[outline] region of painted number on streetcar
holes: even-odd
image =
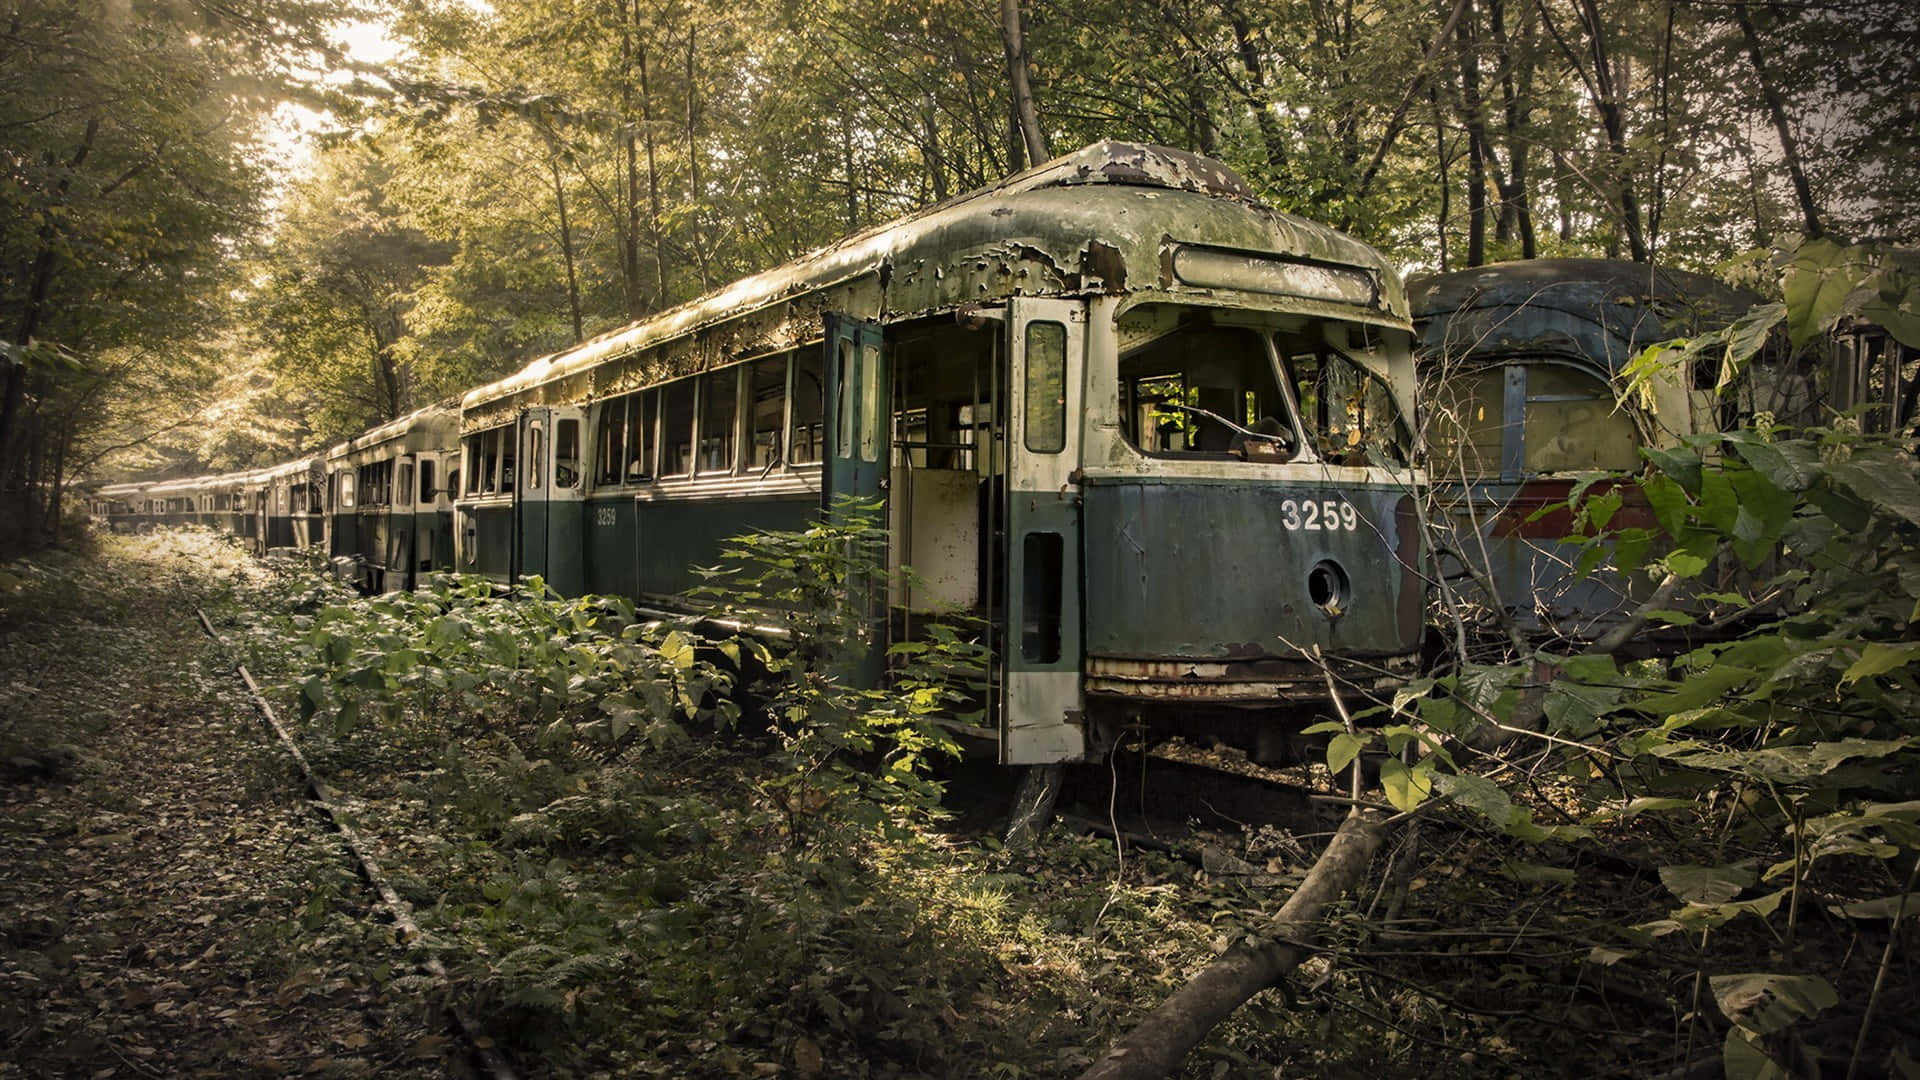
[[[1342,500],[1303,500],[1287,499],[1280,504],[1283,516],[1282,525],[1289,530],[1324,531],[1352,531],[1358,528],[1359,519],[1354,506]]]
[[[616,512],[612,506],[595,507],[595,526],[612,526],[616,524]]]

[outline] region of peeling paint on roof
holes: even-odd
[[[1219,291],[1184,286],[1166,268],[1176,247],[1193,244],[1368,271],[1381,282],[1376,307],[1290,298],[1235,298],[1252,306],[1273,306],[1405,328],[1409,318],[1398,275],[1375,249],[1322,226],[1262,206],[1244,180],[1218,162],[1170,148],[1105,141],[905,218],[855,234],[784,266],[752,276],[568,350],[535,360],[520,371],[465,395],[466,429],[497,423],[521,404],[583,401],[818,339],[821,315],[830,310],[866,319],[899,320],[1022,296],[1147,295],[1173,301],[1218,302]]]

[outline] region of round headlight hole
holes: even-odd
[[[1350,591],[1350,581],[1344,569],[1338,564],[1330,560],[1322,560],[1310,570],[1307,581],[1309,597],[1311,601],[1329,615],[1338,615],[1345,609]]]

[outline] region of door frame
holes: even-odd
[[[1006,379],[1001,398],[1006,404],[1003,563],[1006,567],[1000,686],[1000,753],[1003,764],[1047,764],[1084,759],[1087,747],[1083,682],[1083,553],[1080,471],[1088,318],[1085,301],[1017,297],[1010,299],[1006,327]]]

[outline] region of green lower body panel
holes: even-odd
[[[1311,654],[1316,648],[1338,668],[1346,660],[1354,671],[1409,673],[1422,639],[1424,594],[1419,533],[1409,494],[1394,485],[1280,486],[1241,482],[1133,479],[1089,483],[1085,491],[1085,645],[1089,694],[1181,705],[1264,705],[1294,699],[1325,699],[1325,681]]]
[[[584,538],[577,548],[585,554],[581,570],[583,590],[638,598],[680,596],[705,580],[695,570],[720,564],[726,539],[751,532],[807,528],[817,513],[817,501],[811,497],[782,497],[637,500],[630,497],[594,500],[581,506],[581,520],[575,535]]]
[[[546,530],[546,560],[542,573],[550,589],[563,596],[579,596],[585,591],[584,553],[582,539],[583,531],[584,503],[572,500],[555,500],[547,504],[545,516]]]

